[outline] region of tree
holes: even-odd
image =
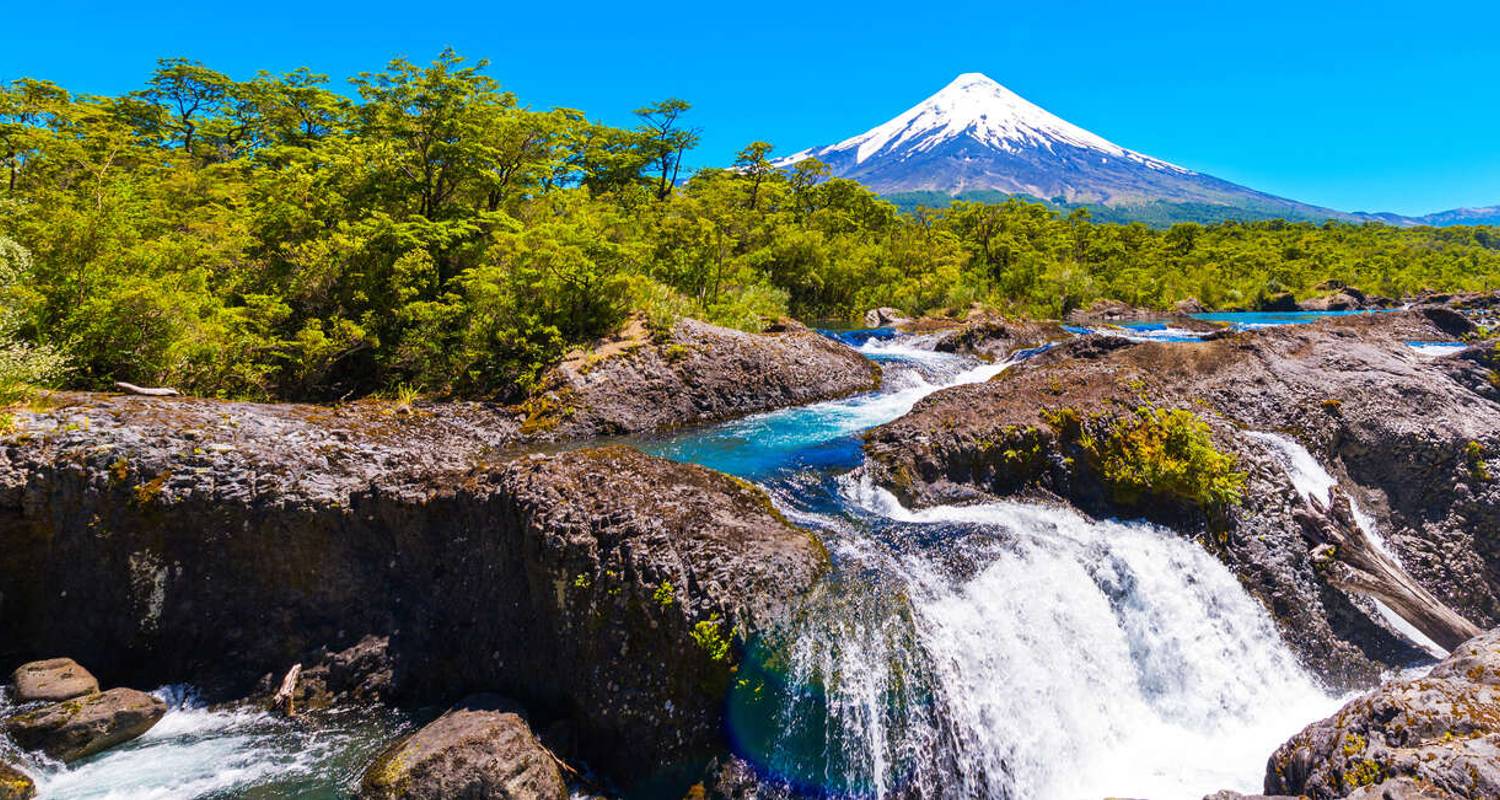
[[[736,157],[734,165],[739,174],[749,182],[750,190],[747,201],[748,208],[753,211],[758,210],[761,186],[773,175],[779,172],[769,159],[769,155],[773,148],[771,144],[763,141],[755,141],[739,152]]]
[[[641,149],[658,176],[656,194],[658,199],[664,199],[669,196],[679,177],[685,153],[699,143],[700,131],[695,128],[681,128],[680,117],[691,108],[690,104],[678,98],[669,98],[634,111],[641,122],[638,130],[642,139]]]

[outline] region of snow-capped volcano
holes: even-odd
[[[832,145],[808,149],[777,161],[785,167],[812,156],[828,164],[835,176],[851,178],[884,195],[930,190],[951,195],[985,190],[1072,203],[1113,205],[1192,204],[1256,209],[1256,216],[1341,217],[1346,215],[1261,193],[1130,150],[1066,121],[1032,103],[981,73],[964,73],[923,102],[874,129]]]
[[[1126,158],[1149,167],[1186,173],[1190,171],[1126,149],[1054,115],[981,73],[964,73],[924,102],[874,129],[831,146],[807,150],[781,160],[789,164],[812,155],[824,159],[853,152],[855,165],[876,157],[927,152],[962,136],[998,150],[1013,153],[1037,147],[1053,150],[1058,145],[1094,151],[1106,157]]]

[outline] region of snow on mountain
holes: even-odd
[[[878,155],[930,151],[948,141],[964,136],[998,150],[1012,153],[1039,146],[1051,150],[1057,144],[1096,151],[1108,157],[1129,159],[1148,167],[1187,174],[1191,171],[1126,149],[1062,119],[1023,98],[982,73],[965,73],[922,103],[874,129],[831,146],[807,150],[780,160],[787,165],[810,156],[822,157],[854,151],[856,165]]]
[[[1286,216],[1296,218],[1350,218],[1344,214],[1254,191],[1123,147],[1067,121],[1030,102],[981,73],[965,73],[910,110],[866,132],[831,145],[807,149],[777,161],[787,167],[812,156],[828,164],[834,176],[856,179],[878,193],[937,192],[954,195],[970,192],[998,192],[1072,203],[1130,206],[1154,204],[1194,205],[1200,215],[1202,206],[1255,210],[1251,216]]]

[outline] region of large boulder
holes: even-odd
[[[19,703],[44,702],[54,703],[99,692],[99,684],[92,674],[69,658],[54,658],[25,663],[16,669],[12,675],[13,699]]]
[[[0,758],[0,800],[32,800],[36,794],[35,785],[31,778]]]
[[[361,800],[447,800],[454,797],[469,800],[565,800],[569,793],[557,761],[543,746],[515,707],[493,696],[470,697],[412,735],[389,746],[366,771],[357,794]]]
[[[909,321],[907,315],[899,309],[891,307],[881,307],[868,310],[863,317],[866,327],[871,328],[887,327],[901,324]]]
[[[849,347],[797,324],[783,325],[775,332],[753,334],[683,319],[665,333],[654,333],[638,322],[594,348],[573,354],[544,377],[543,389],[526,402],[522,433],[531,438],[556,439],[637,433],[722,420],[787,406],[832,399],[879,387],[879,367]]]
[[[1318,800],[1391,797],[1482,798],[1500,797],[1500,632],[1499,628],[1463,644],[1422,678],[1393,681],[1352,701],[1332,716],[1309,726],[1277,750],[1268,762],[1265,786],[1267,793],[1302,795]]]
[[[16,661],[64,651],[117,681],[153,685],[192,681],[211,700],[244,697],[269,673],[275,682],[296,663],[306,667],[305,706],[321,697],[387,695],[399,702],[446,703],[473,692],[496,691],[515,698],[546,725],[567,721],[576,732],[578,754],[602,773],[624,784],[694,773],[724,749],[723,700],[739,658],[738,643],[777,621],[828,566],[818,541],[781,518],[761,490],[726,476],[617,447],[518,457],[475,405],[428,406],[402,416],[369,402],[334,408],[67,395],[50,411],[18,414],[18,434],[0,445],[0,590],[0,658]]]
[[[1474,623],[1487,627],[1500,619],[1500,481],[1489,479],[1488,454],[1500,452],[1500,411],[1483,357],[1422,358],[1405,341],[1444,338],[1440,322],[1424,312],[1369,315],[1242,333],[1198,344],[1138,343],[1112,336],[1082,336],[1011,368],[990,382],[946,389],[924,399],[910,414],[867,435],[868,468],[876,479],[912,506],[1012,495],[1062,498],[1098,516],[1144,516],[1204,540],[1273,614],[1290,644],[1333,686],[1368,686],[1384,671],[1422,657],[1371,615],[1369,607],[1329,581],[1297,515],[1305,505],[1277,450],[1246,431],[1278,432],[1303,444],[1350,490],[1416,583]],[[1189,411],[1207,425],[1214,443],[1245,475],[1242,500],[1214,516],[1171,497],[1123,497],[1099,480],[1070,421],[1079,419],[1096,430],[1147,406]]]
[[[1024,320],[1009,320],[997,315],[984,314],[973,316],[956,326],[946,328],[935,333],[934,349],[940,352],[962,353],[1000,361],[1020,350],[1037,347],[1066,339],[1071,335],[1056,322]]]
[[[5,732],[22,748],[39,751],[50,757],[67,763],[84,758],[140,736],[156,724],[166,714],[166,703],[160,699],[134,689],[116,688],[104,692],[77,698],[11,717],[4,722]]]

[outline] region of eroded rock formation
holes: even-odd
[[[1198,344],[1137,343],[1110,336],[1088,336],[1067,342],[982,384],[945,389],[922,401],[909,416],[870,432],[866,447],[874,477],[911,505],[1017,494],[1065,500],[1093,514],[1147,517],[1201,538],[1274,614],[1288,640],[1331,684],[1368,685],[1385,665],[1403,664],[1420,655],[1383,629],[1319,568],[1311,539],[1296,518],[1307,506],[1276,453],[1244,431],[1275,431],[1305,445],[1355,494],[1416,584],[1474,624],[1493,624],[1500,616],[1500,484],[1490,476],[1485,456],[1500,449],[1500,407],[1484,388],[1491,369],[1477,352],[1444,358],[1423,357],[1404,342],[1450,338],[1456,321],[1438,311],[1375,315],[1238,334]],[[1213,516],[1194,504],[1157,496],[1123,503],[1081,451],[1079,430],[1068,435],[1069,418],[1094,426],[1081,434],[1150,407],[1188,410],[1207,424],[1215,447],[1233,457],[1244,478],[1242,501]]]
[[[389,658],[391,694],[425,703],[490,690],[515,698],[536,718],[572,724],[582,757],[621,784],[686,781],[725,748],[721,731],[722,700],[738,655],[735,644],[776,619],[827,567],[826,553],[810,535],[785,523],[758,489],[726,476],[617,447],[517,457],[478,406],[393,416],[377,403],[334,408],[78,396],[49,411],[27,416],[0,452],[0,586],[7,608],[0,620],[0,656],[11,663],[60,651],[73,654],[108,682],[150,685],[191,680],[213,698],[244,697],[266,673],[279,677],[300,662],[331,691],[359,691],[369,673],[354,663]],[[387,657],[350,653],[369,638],[389,640]]]

